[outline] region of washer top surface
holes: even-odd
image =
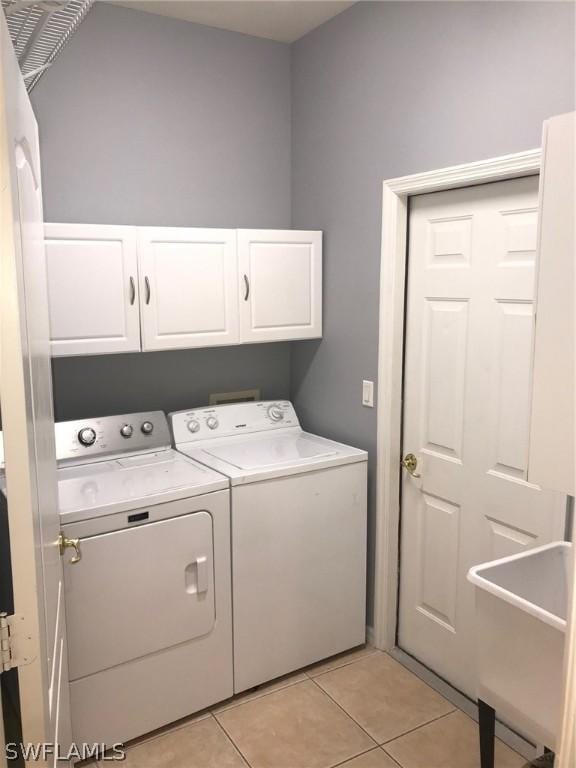
[[[301,428],[292,404],[287,401],[274,401],[221,406],[174,413],[169,415],[176,447],[181,452],[229,477],[231,485],[237,485],[367,460],[367,452],[305,432]]]
[[[167,445],[169,434],[165,414],[154,412],[61,423],[56,425],[56,446],[58,462],[58,482],[60,515],[64,524],[122,512],[229,488],[228,478],[188,458]],[[139,425],[146,425],[145,432]],[[88,440],[88,446],[81,440]]]
[[[232,442],[205,448],[205,453],[240,469],[251,470],[283,464],[324,457],[334,456],[338,453],[335,448],[303,432],[298,432],[290,434],[278,434],[271,437],[261,437],[257,440],[243,439],[236,439]]]

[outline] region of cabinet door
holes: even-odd
[[[138,241],[143,350],[153,350],[238,344],[238,303],[237,294],[236,233],[232,229],[163,228],[139,228]]]
[[[543,163],[540,181],[540,217],[538,263],[532,413],[528,480],[545,488],[562,491],[572,495],[576,492],[576,450],[574,433],[576,376],[575,333],[576,307],[574,290],[576,240],[574,212],[576,205],[575,176],[571,171],[576,161],[576,112],[548,119],[544,124]]]
[[[238,230],[238,243],[240,302],[240,334],[242,342],[264,342],[322,337],[322,233],[316,231]]]
[[[52,355],[57,356],[134,352],[140,350],[140,337],[136,245],[136,233],[133,227],[75,224],[45,224],[45,244],[49,300],[51,347]]]

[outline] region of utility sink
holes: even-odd
[[[572,569],[572,544],[558,542],[474,567],[469,571],[468,578],[476,588],[476,606],[479,697],[495,709],[499,718],[520,730],[528,737],[553,749],[559,732],[563,681],[563,660]]]

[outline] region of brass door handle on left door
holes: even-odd
[[[413,477],[416,478],[420,478],[421,474],[416,472],[418,461],[417,457],[412,453],[407,453],[401,462],[401,466]]]
[[[62,533],[60,533],[58,539],[58,543],[60,555],[62,556],[67,548],[71,548],[74,550],[74,554],[69,561],[72,565],[80,562],[82,555],[80,544],[80,540],[77,538],[69,538]]]

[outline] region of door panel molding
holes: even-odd
[[[542,150],[538,149],[387,180],[383,181],[382,237],[381,260],[377,419],[376,530],[374,626],[368,631],[371,639],[379,649],[392,650],[396,643],[397,617],[400,473],[402,381],[408,208],[408,198],[412,195],[451,189],[539,174]],[[458,243],[448,227],[438,228],[435,240],[431,240],[430,259],[434,253],[437,269],[442,270],[442,261],[459,258],[465,268],[465,257],[448,255]],[[515,257],[519,257],[523,233],[517,232],[512,247]]]

